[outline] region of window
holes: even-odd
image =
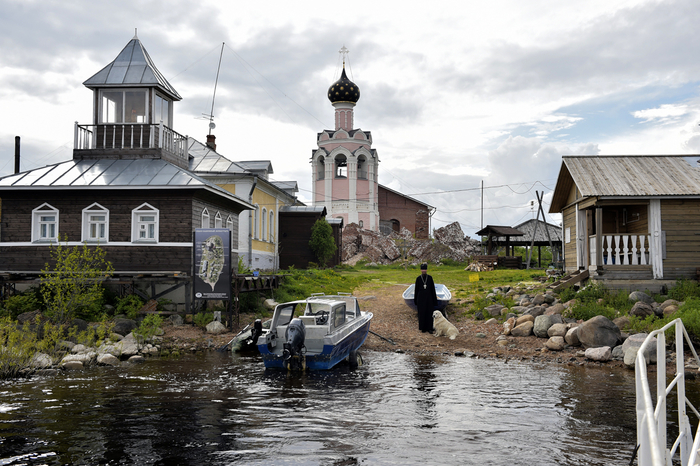
[[[149,204],[145,203],[132,211],[132,242],[150,242],[154,243],[158,242],[159,234],[159,211]]]
[[[107,243],[109,236],[109,211],[99,204],[98,203],[94,203],[82,210],[82,242],[92,242]]]
[[[147,94],[146,90],[131,90],[127,91],[115,90],[100,90],[100,101],[101,107],[99,123],[148,123],[148,116],[146,110]]]
[[[318,160],[317,165],[317,180],[323,180],[325,177],[325,170],[324,157],[320,156]]]
[[[261,232],[262,234],[261,238],[263,241],[267,241],[267,210],[263,207],[261,216],[262,224]]]
[[[253,238],[258,239],[259,229],[259,206],[255,204],[255,208],[253,212]]]
[[[340,154],[335,157],[335,178],[347,178],[347,160],[345,155]]]
[[[270,242],[274,242],[275,233],[274,226],[274,212],[270,210],[269,215],[269,230]]]
[[[162,121],[164,126],[170,127],[169,113],[170,101],[158,94],[156,94],[154,105],[155,104],[153,123],[158,125]]]
[[[58,241],[59,233],[58,229],[59,223],[59,211],[49,204],[47,202],[32,210],[32,242],[54,242]]]
[[[222,217],[220,213],[220,212],[217,211],[215,215],[215,228],[221,228],[222,226]]]
[[[364,155],[360,155],[358,158],[357,163],[357,178],[360,179],[366,179],[368,178],[367,173],[367,165],[366,160]]]
[[[234,224],[233,218],[230,214],[227,218],[226,223],[226,228],[227,228],[233,232]]]
[[[207,208],[204,208],[203,212],[202,210],[201,228],[210,228],[210,217]]]

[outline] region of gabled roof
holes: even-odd
[[[530,219],[515,226],[514,228],[524,233],[524,236],[519,241],[531,242],[535,231],[535,225],[537,225],[537,232],[534,239],[536,243],[539,242],[547,242],[551,239],[552,242],[561,242],[562,238],[562,231],[561,226],[556,225],[536,219]],[[545,230],[545,224],[549,232],[549,240]]]
[[[72,160],[0,178],[0,191],[8,189],[17,190],[79,189],[203,189],[237,202],[251,210],[253,206],[211,182],[161,159],[86,159],[84,160]]]
[[[138,38],[134,36],[114,60],[97,73],[83,83],[88,88],[121,87],[157,87],[176,102],[182,98],[159,71]]]
[[[239,164],[228,159],[206,145],[189,136],[188,141],[189,166],[190,171],[197,172],[220,173],[248,173],[248,170]]]
[[[699,155],[689,156],[670,155],[656,156],[631,156],[562,156],[562,163],[551,206],[549,211],[553,213],[559,212],[565,207],[571,189],[575,185],[583,198],[590,197],[643,197],[668,196],[700,196],[700,165],[696,162],[700,159]]]
[[[435,209],[435,207],[411,197],[399,192],[389,188],[383,185],[380,184],[378,185],[379,189],[383,189],[401,197],[402,197],[417,203],[426,207],[428,210]]]

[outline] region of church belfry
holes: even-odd
[[[318,148],[312,152],[312,170],[313,204],[326,206],[329,218],[343,218],[345,224],[356,223],[366,229],[379,231],[378,192],[378,156],[376,150],[371,148],[372,142],[371,132],[354,129],[354,109],[360,97],[359,87],[348,78],[345,69],[345,60],[348,50],[344,47],[339,51],[343,56],[343,66],[340,79],[330,86],[327,96],[335,110],[335,130],[325,130],[318,134],[317,141]]]

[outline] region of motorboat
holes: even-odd
[[[445,309],[452,297],[451,293],[445,284],[435,284],[435,288],[438,301],[434,310],[440,310],[444,314]],[[414,302],[414,292],[415,284],[411,284],[404,292],[402,296],[406,304],[413,309],[417,311],[417,308]]]
[[[347,360],[352,368],[361,364],[362,358],[358,351],[368,335],[372,313],[361,311],[356,297],[343,292],[333,295],[315,294],[306,299],[278,304],[275,308],[269,329],[257,329],[260,334],[257,340],[257,346],[266,368],[285,368],[291,370],[326,370],[332,368],[341,362]]]

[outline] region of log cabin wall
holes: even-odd
[[[197,194],[192,190],[124,190],[112,191],[91,189],[74,191],[13,191],[3,193],[0,215],[0,271],[39,272],[50,259],[50,248],[48,244],[31,244],[32,210],[46,202],[59,211],[59,234],[61,242],[79,243],[82,238],[82,227],[83,209],[96,202],[109,211],[109,241],[103,246],[116,271],[134,272],[147,271],[162,271],[192,273],[192,250],[191,246],[193,229],[200,227],[202,209],[207,206],[212,221],[217,210],[222,214],[224,229],[228,215],[234,219],[233,250],[237,249],[238,212],[226,209],[225,203],[217,200],[217,196],[204,192]],[[146,202],[159,211],[158,243],[139,245],[131,243],[132,227],[132,211]],[[3,243],[16,243],[11,246]]]
[[[563,243],[565,267],[567,271],[573,271],[577,269],[576,232],[576,209],[573,205],[563,209],[564,245]],[[569,230],[568,241],[567,243],[567,229]]]
[[[661,200],[661,223],[662,231],[665,231],[666,245],[666,257],[663,263],[664,269],[664,278],[673,280],[682,278],[691,279],[696,279],[696,267],[700,267],[700,199],[688,199],[686,200]]]

